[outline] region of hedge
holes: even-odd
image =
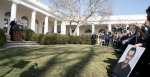
[[[26,41],[31,41],[32,34],[35,33],[33,30],[29,29],[24,29],[22,33],[22,38]]]
[[[75,44],[80,44],[80,36],[75,36]]]
[[[92,44],[91,36],[86,36],[85,44]]]
[[[31,41],[35,41],[40,44],[42,44],[42,40],[44,36],[43,34],[37,33],[33,33],[31,39]]]
[[[44,35],[43,35],[39,33],[34,33],[31,38],[33,40],[31,41],[36,41],[38,43],[47,45],[54,44],[67,44],[65,43],[72,44],[92,44],[91,38],[92,37],[83,35],[81,36],[77,36],[69,35],[71,36],[65,35],[64,35],[57,33],[48,33]],[[97,39],[96,43],[98,41]]]
[[[80,42],[81,44],[85,44],[86,38],[88,36],[82,35],[80,37]]]
[[[75,41],[75,37],[77,37],[73,35],[69,35],[68,38],[68,43],[70,44],[74,44]]]
[[[6,43],[7,41],[6,36],[4,30],[0,28],[0,47]]]

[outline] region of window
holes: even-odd
[[[35,20],[35,32],[38,33],[38,28],[39,24],[38,26],[38,20]]]
[[[104,31],[105,32],[107,32],[103,29],[100,29],[99,32],[100,33]]]
[[[8,29],[7,27],[3,27],[3,29],[5,32],[6,34]]]
[[[44,34],[44,25],[42,28],[42,34]]]
[[[26,28],[27,28],[28,24],[28,20],[26,16],[22,16],[21,21],[19,21],[21,25],[25,26],[23,27]]]
[[[84,32],[87,33],[91,33],[93,32],[89,29],[88,29]]]
[[[42,34],[44,34],[44,28],[45,22],[43,22],[42,30]]]
[[[11,16],[11,12],[7,12],[3,15],[6,17],[10,17]]]
[[[4,28],[5,33],[8,33],[8,28],[9,30],[8,26],[9,27],[8,23],[9,25],[9,20],[8,19],[10,18],[11,12],[6,12],[4,15],[5,19],[4,17],[4,25],[3,30]]]

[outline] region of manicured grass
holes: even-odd
[[[49,46],[36,46],[32,47],[12,48],[4,48],[0,49],[0,76],[7,77],[111,77],[113,73],[113,70],[121,55],[116,53],[115,52],[113,47],[105,46],[101,46],[83,45],[53,45]]]

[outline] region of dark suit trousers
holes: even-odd
[[[95,46],[96,41],[94,38],[92,41],[93,46],[94,44]]]
[[[11,41],[13,41],[13,34],[9,36],[11,36]]]

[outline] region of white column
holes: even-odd
[[[44,33],[45,35],[48,31],[48,16],[46,16],[45,19],[45,24],[44,29]]]
[[[95,26],[96,25],[92,24],[92,35],[93,33],[94,31],[95,33]]]
[[[61,34],[65,34],[66,36],[66,25],[63,21],[61,24]]]
[[[79,27],[77,30],[77,36],[79,36]]]
[[[36,15],[36,11],[33,10],[31,18],[31,31],[32,29],[35,33],[35,23]]]
[[[13,2],[11,8],[11,20],[10,21],[14,20],[14,18],[16,18],[17,5],[17,3]]]
[[[55,20],[54,23],[54,33],[57,33],[57,20]]]
[[[126,30],[127,28],[128,26],[129,28],[129,24],[126,24]]]
[[[111,33],[111,24],[108,24],[108,31],[109,29]]]

